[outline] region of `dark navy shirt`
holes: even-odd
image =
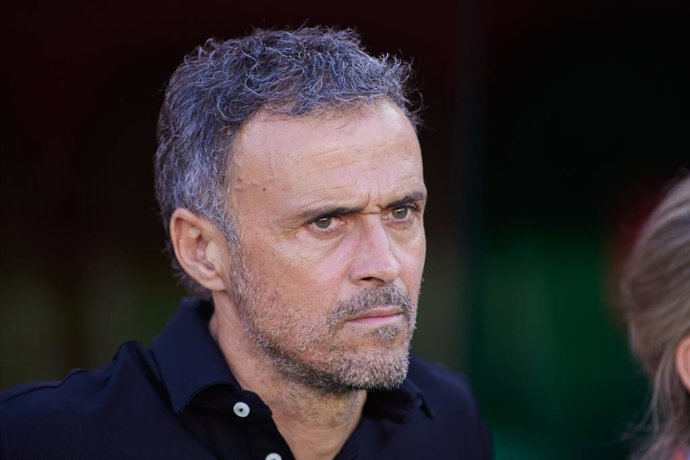
[[[148,350],[134,342],[124,343],[110,363],[100,370],[75,370],[62,381],[25,384],[0,394],[0,460],[81,459],[247,459],[292,460],[289,448],[274,424],[270,410],[255,393],[242,389],[231,373],[218,347],[209,334],[208,322],[213,306],[194,299],[184,299],[180,309]],[[491,451],[487,431],[465,380],[444,367],[426,362],[413,355],[408,376],[400,388],[390,391],[369,392],[360,423],[337,456],[337,460],[397,459],[490,459]]]

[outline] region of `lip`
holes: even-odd
[[[396,306],[383,306],[381,307],[376,307],[361,313],[348,321],[355,324],[372,325],[376,326],[399,321],[404,317],[402,307]]]

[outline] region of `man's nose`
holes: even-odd
[[[394,243],[379,216],[371,216],[371,219],[366,219],[362,226],[356,251],[350,270],[350,279],[352,283],[361,286],[373,286],[378,287],[386,285],[392,282],[400,276],[401,267],[394,251]]]

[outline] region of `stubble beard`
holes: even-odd
[[[282,304],[278,292],[258,280],[248,268],[247,258],[240,244],[230,243],[233,260],[231,278],[237,308],[246,333],[271,360],[275,367],[284,377],[325,394],[337,395],[359,390],[379,390],[396,388],[403,382],[407,374],[409,363],[409,345],[416,323],[416,304],[398,287],[391,285],[380,287],[366,287],[348,299],[337,303],[324,321],[307,321],[289,315],[293,306]],[[393,325],[378,327],[361,336],[343,344],[338,341],[338,335],[348,320],[368,310],[381,305],[399,305],[405,320],[402,325]],[[358,341],[374,342],[376,346],[357,351]],[[318,354],[320,358],[314,360],[314,354]]]

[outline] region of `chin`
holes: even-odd
[[[341,375],[342,381],[351,385],[351,387],[360,390],[385,390],[398,387],[406,379],[409,363],[409,351],[407,347],[403,349],[389,350],[367,354],[367,356],[352,359],[347,371]]]
[[[332,376],[331,381],[343,387],[358,390],[378,390],[398,387],[406,379],[409,363],[409,340],[402,340],[399,334],[396,341],[387,341],[383,347],[380,343],[373,346],[360,346],[357,351],[340,353],[325,363],[324,373]]]
[[[355,350],[346,351],[341,348],[331,349],[319,356],[314,360],[292,354],[280,353],[273,353],[272,358],[278,369],[287,379],[328,395],[341,395],[362,390],[384,390],[398,387],[406,379],[409,363],[409,340],[397,346],[378,347],[362,346]]]

